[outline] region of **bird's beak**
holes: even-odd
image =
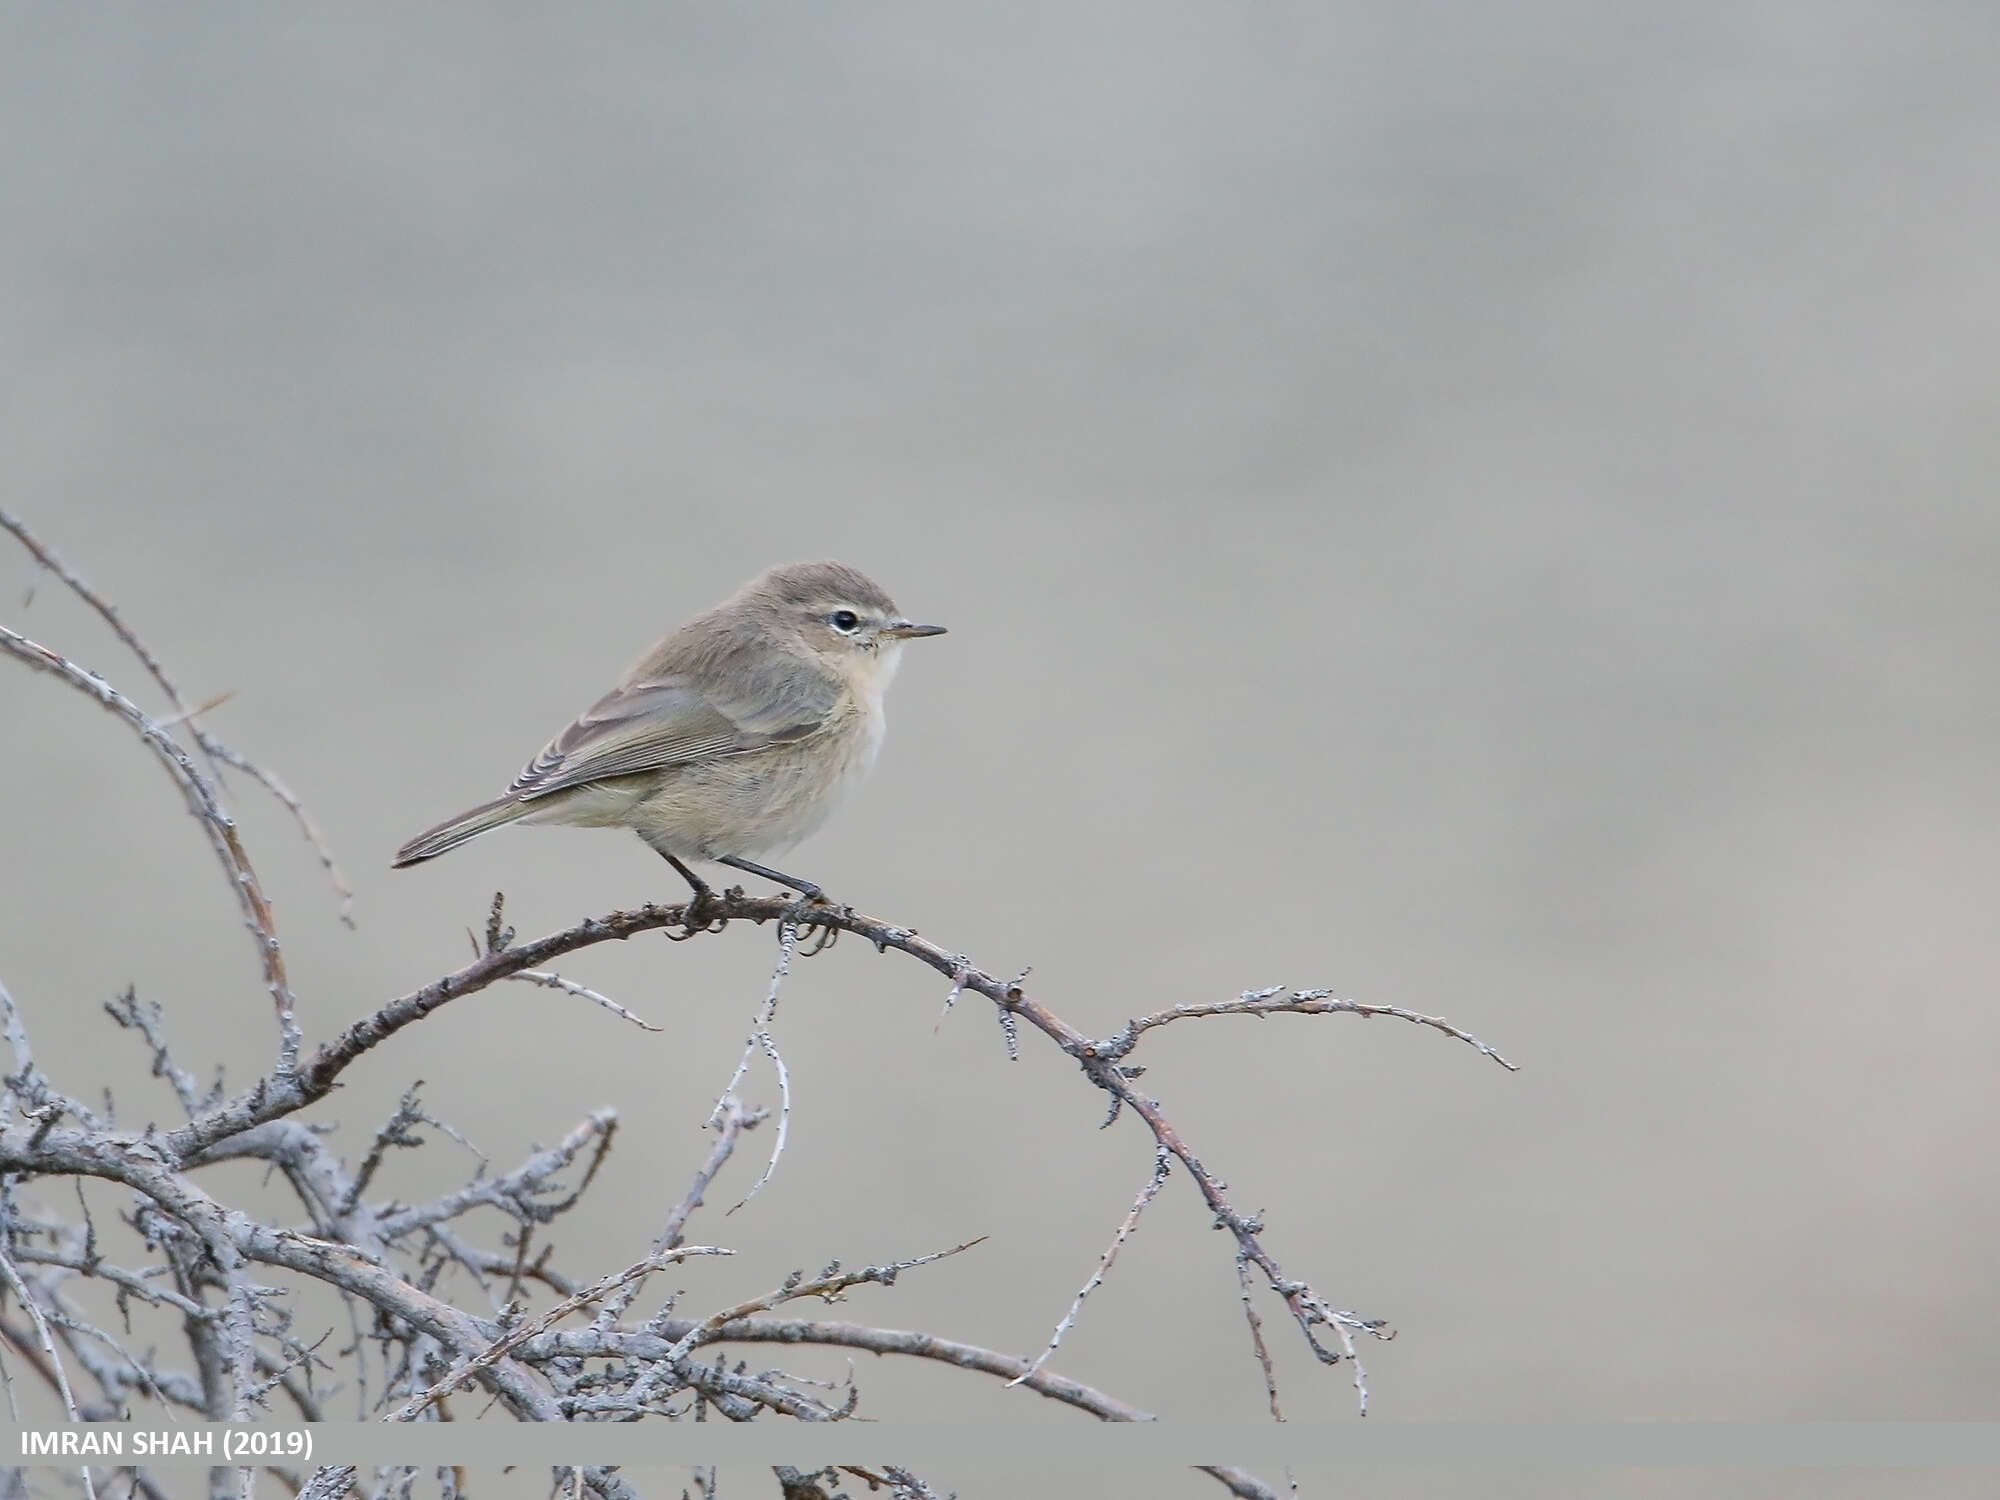
[[[932,624],[919,624],[904,620],[896,620],[882,627],[878,634],[884,639],[898,640],[934,636],[946,633],[946,627]]]

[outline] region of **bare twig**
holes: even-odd
[[[741,1133],[754,1128],[767,1117],[765,1110],[749,1110],[734,1095],[725,1095],[718,1105],[719,1118],[713,1118],[711,1127],[716,1131],[717,1140],[709,1158],[697,1172],[688,1190],[671,1211],[655,1248],[660,1251],[679,1243],[687,1220],[695,1209],[702,1206],[705,1190],[733,1152],[735,1142]]]
[[[1247,1259],[1239,1253],[1236,1264],[1241,1300],[1255,1355],[1258,1360],[1267,1396],[1267,1407],[1274,1421],[1282,1423],[1286,1420],[1281,1407],[1274,1367],[1263,1333],[1262,1321],[1255,1308]],[[1298,1485],[1291,1468],[1287,1466],[1285,1472],[1289,1491],[1296,1497]]]
[[[740,1200],[727,1211],[725,1216],[733,1215],[755,1197],[770,1180],[782,1154],[787,1135],[791,1105],[789,1072],[769,1030],[760,1030],[755,1037],[774,1067],[780,1090],[780,1108],[772,1152],[762,1173]]]
[[[934,1034],[940,1032],[944,1021],[964,991],[965,980],[969,973],[969,961],[961,954],[959,960],[960,968],[952,975],[953,983],[945,998],[937,1021],[934,1025]]]
[[[1028,1375],[1028,1359],[921,1331],[874,1327],[850,1322],[751,1317],[714,1329],[713,1342],[720,1344],[768,1343],[786,1345],[809,1344],[849,1348],[872,1353],[930,1360],[1010,1382],[1019,1377],[1024,1388],[1107,1422],[1152,1422],[1157,1416],[1096,1388],[1045,1369]],[[620,1358],[656,1362],[691,1330],[701,1326],[698,1320],[669,1319],[646,1331],[583,1329],[551,1332],[517,1351],[531,1364],[554,1358]],[[1274,1492],[1243,1470],[1207,1466],[1206,1471],[1242,1500],[1275,1500]]]
[[[717,1139],[707,1161],[699,1168],[683,1197],[674,1205],[653,1248],[656,1256],[680,1244],[688,1219],[702,1203],[707,1188],[732,1154],[741,1132],[753,1128],[765,1118],[763,1111],[748,1111],[734,1095],[724,1095],[712,1125]],[[637,1278],[605,1298],[596,1326],[609,1328],[622,1316],[644,1286],[644,1276]]]
[[[575,1311],[664,1266],[692,1256],[727,1255],[734,1252],[715,1246],[682,1246],[656,1253],[568,1298],[529,1323],[493,1342],[490,1346],[462,1364],[393,1414],[388,1421],[411,1422],[434,1402]]]
[[[786,1141],[790,1109],[789,1075],[768,1029],[777,1009],[780,991],[798,943],[800,931],[796,924],[781,917],[778,934],[779,952],[764,999],[757,1012],[743,1052],[710,1117],[711,1127],[720,1121],[726,1101],[732,1100],[755,1052],[760,1046],[773,1063],[781,1090],[781,1109],[772,1151],[764,1171],[741,1200],[726,1212],[732,1215],[754,1197],[772,1177]]]
[[[1231,1015],[1262,1017],[1279,1013],[1315,1014],[1348,1013],[1365,1017],[1388,1016],[1435,1029],[1467,1044],[1511,1072],[1519,1069],[1485,1042],[1440,1018],[1400,1007],[1370,1004],[1334,997],[1329,989],[1296,990],[1286,995],[1286,987],[1281,985],[1242,993],[1236,1000],[1178,1006],[1131,1020],[1118,1036],[1100,1047],[1100,1056],[1115,1060],[1128,1055],[1144,1032],[1178,1020]]]
[[[1118,1227],[1110,1244],[1103,1253],[1095,1270],[1076,1295],[1069,1310],[1057,1325],[1047,1345],[1023,1374],[1008,1382],[1008,1386],[1018,1385],[1029,1375],[1036,1373],[1056,1351],[1065,1335],[1074,1324],[1086,1299],[1104,1280],[1124,1244],[1136,1228],[1140,1216],[1167,1179],[1172,1158],[1164,1146],[1156,1148],[1154,1169]]]
[[[512,980],[527,982],[568,993],[590,1001],[646,1031],[660,1032],[663,1028],[645,1020],[622,1005],[597,991],[557,974],[533,970],[524,970],[508,976]]]
[[[22,1303],[36,1329],[42,1351],[53,1370],[69,1421],[74,1424],[80,1421],[77,1403],[52,1338],[48,1321],[41,1307],[5,1249],[0,1247],[0,1272]],[[90,1500],[96,1500],[96,1491],[88,1465],[81,1468],[83,1487]]]
[[[355,892],[333,854],[328,840],[299,797],[274,774],[201,729],[197,723],[192,728],[196,739],[205,751],[234,768],[245,773],[291,813],[302,835],[313,850],[338,900],[337,915],[342,924],[351,929],[357,928],[353,913]]]
[[[299,800],[280,780],[200,728],[196,720],[234,695],[227,691],[190,708],[161,662],[123,618],[117,608],[81,578],[15,516],[0,509],[0,528],[10,532],[36,559],[41,568],[54,574],[80,599],[99,616],[139,660],[176,712],[158,723],[162,729],[187,721],[199,747],[214,763],[227,763],[251,776],[289,810],[320,861],[340,901],[339,918],[352,929],[353,891],[340,869],[322,832]]]
[[[1285,1421],[1280,1402],[1273,1363],[1263,1336],[1263,1326],[1254,1304],[1247,1257],[1238,1254],[1236,1265],[1241,1294],[1241,1299],[1252,1341],[1254,1353],[1259,1363],[1267,1394],[1267,1405],[1274,1421],[1281,1422]]]
[[[384,1160],[389,1147],[412,1149],[423,1145],[422,1137],[415,1135],[413,1127],[427,1118],[416,1103],[423,1080],[419,1080],[404,1091],[396,1110],[377,1132],[353,1177],[339,1207],[340,1212],[350,1212],[358,1205]]]
[[[65,1115],[85,1124],[95,1124],[95,1115],[79,1102],[56,1092],[36,1064],[34,1053],[19,1009],[4,984],[0,984],[0,1033],[4,1033],[16,1062],[15,1072],[4,1079],[4,1093],[0,1093],[0,1115],[10,1115],[16,1109],[50,1129]]]
[[[192,721],[223,705],[235,696],[234,690],[226,690],[212,696],[200,704],[160,718],[156,721],[163,730],[173,728],[183,723]]]
[[[279,1073],[286,1076],[295,1070],[302,1038],[293,1012],[295,1007],[269,904],[231,818],[219,803],[214,786],[173,738],[103,678],[0,625],[0,648],[37,670],[52,675],[96,701],[132,726],[181,789],[191,811],[203,827],[241,907],[258,950],[265,981],[276,1007],[281,1036]]]
[[[554,1146],[537,1154],[507,1176],[479,1182],[426,1205],[389,1214],[380,1221],[383,1238],[395,1240],[414,1230],[455,1219],[470,1208],[481,1204],[498,1208],[521,1222],[546,1222],[571,1207],[596,1174],[617,1124],[616,1112],[602,1109],[583,1120]],[[536,1202],[530,1195],[545,1190],[551,1178],[571,1165],[588,1145],[596,1147],[579,1186],[555,1203]]]
[[[662,1358],[662,1364],[673,1365],[699,1345],[709,1341],[720,1327],[793,1300],[814,1296],[830,1301],[838,1300],[842,1291],[871,1282],[890,1287],[901,1272],[948,1258],[983,1243],[985,1236],[945,1249],[884,1266],[841,1272],[836,1261],[818,1277],[808,1281],[797,1272],[779,1287],[758,1297],[718,1313],[687,1331]]]
[[[202,1108],[202,1089],[195,1077],[175,1063],[166,1040],[161,1007],[156,1003],[140,1004],[134,986],[128,986],[125,992],[114,1000],[105,1002],[105,1009],[120,1026],[138,1031],[153,1051],[153,1076],[166,1078],[188,1116],[192,1118]]]
[[[817,1296],[833,1302],[848,1288],[872,1282],[891,1286],[902,1271],[958,1254],[982,1242],[983,1238],[882,1267],[867,1267],[853,1272],[842,1272],[835,1261],[817,1277],[809,1281],[796,1271],[784,1283],[764,1295],[715,1314],[691,1326],[647,1368],[634,1383],[627,1399],[640,1407],[670,1379],[690,1380],[688,1357],[695,1348],[714,1339],[719,1328],[800,1297]]]

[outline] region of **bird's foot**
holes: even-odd
[[[682,925],[678,934],[672,928],[664,929],[669,941],[685,941],[699,934],[720,932],[726,927],[728,919],[716,910],[721,904],[721,900],[711,886],[683,869],[690,883],[690,895],[685,905]]]
[[[803,917],[815,907],[828,908],[832,905],[819,887],[812,887],[778,917],[778,930],[781,942],[787,926],[793,927],[795,933],[803,930]],[[813,944],[798,951],[802,957],[814,956],[833,946],[838,940],[841,930],[828,924],[814,924]]]

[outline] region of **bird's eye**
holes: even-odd
[[[852,633],[859,627],[859,618],[855,612],[844,608],[833,613],[829,618],[829,623],[837,630],[843,633]]]

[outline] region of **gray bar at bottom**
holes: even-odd
[[[0,1446],[6,1464],[217,1464],[607,1465],[785,1464],[811,1469],[831,1463],[920,1465],[942,1463],[1045,1466],[1359,1464],[1483,1464],[1581,1466],[2000,1466],[2000,1422],[1624,1423],[1401,1423],[1372,1420],[1335,1424],[1227,1424],[1167,1422],[1137,1424],[669,1423],[602,1425],[468,1423],[146,1427],[100,1424],[5,1430]]]

